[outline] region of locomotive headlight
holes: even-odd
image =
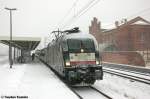
[[[66,66],[70,66],[70,62],[68,60],[66,63]]]
[[[84,51],[84,49],[81,49],[82,54]]]
[[[99,65],[100,64],[98,60],[96,60],[96,64]]]

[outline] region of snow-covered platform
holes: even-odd
[[[13,97],[21,96],[25,96],[29,98],[21,98],[24,99],[78,99],[78,97],[64,85],[50,69],[39,62],[30,63],[26,64],[14,64],[12,69],[9,68],[9,64],[8,61],[4,63],[0,63],[0,99],[3,97],[8,96],[15,96]],[[5,99],[4,97],[3,99]]]

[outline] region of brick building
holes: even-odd
[[[100,45],[103,45],[103,57],[104,61],[121,63],[135,65],[140,65],[145,66],[145,63],[147,66],[150,62],[150,22],[140,17],[137,17],[133,19],[129,21],[128,22],[125,18],[121,23],[120,25],[118,21],[115,22],[115,26],[117,26],[113,29],[105,30],[107,29],[101,29],[101,24],[102,23],[98,22],[97,18],[94,18],[91,23],[91,25],[89,28],[89,33],[90,33],[95,36]],[[123,57],[119,59],[118,59],[119,57]],[[112,59],[110,58],[113,57]],[[120,60],[121,59],[123,60]]]

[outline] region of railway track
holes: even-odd
[[[138,72],[130,70],[123,69],[121,68],[110,67],[108,68],[110,69],[115,69],[116,70],[128,72],[141,75],[146,76],[150,76],[150,74]],[[109,67],[106,67],[103,68],[107,68]]]
[[[43,63],[54,72],[59,79],[72,91],[79,99],[84,99],[84,97],[80,95],[81,94],[77,92],[74,87],[68,85],[62,77],[52,68],[46,63],[40,59],[39,60]],[[112,98],[103,92],[99,90],[92,86],[86,86],[89,88],[93,90],[103,96],[107,99],[112,99]],[[81,86],[81,88],[82,88],[82,87]]]
[[[133,73],[142,75],[146,76],[150,76],[150,69],[140,67],[130,66],[123,64],[107,63],[103,63],[103,67],[117,70],[125,71]]]
[[[112,99],[110,96],[99,90],[92,86],[89,87],[91,88],[104,96],[108,99]]]
[[[150,85],[150,79],[148,79],[136,76],[124,73],[118,72],[114,70],[111,70],[104,68],[103,67],[103,71],[107,73],[115,75],[129,79],[143,83]]]
[[[91,99],[91,97],[88,95],[91,94],[92,96],[96,96],[94,97],[92,98],[94,99],[96,99],[94,98],[98,99],[102,98],[100,99],[114,99],[110,97],[110,96],[103,92],[99,90],[92,86],[85,86],[83,87],[73,87],[73,90],[77,93],[83,98],[81,99]],[[86,94],[84,96],[83,94],[82,90],[83,92],[84,90]]]
[[[80,99],[83,99],[83,97],[79,95],[76,91],[74,91],[72,87],[68,85],[67,84],[59,74],[52,68],[50,67],[52,66],[50,66],[45,62],[39,58],[37,57],[40,61],[53,71],[55,74],[66,86],[67,87]]]

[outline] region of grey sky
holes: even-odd
[[[4,7],[14,7],[18,9],[17,11],[13,12],[13,35],[18,36],[43,36],[47,35],[56,28],[57,28],[59,22],[64,16],[68,11],[76,0],[0,0],[0,35],[9,35],[9,12],[4,9]],[[66,27],[70,28],[71,27],[75,26],[79,26],[82,31],[87,32],[88,32],[88,27],[93,17],[98,17],[99,20],[102,21],[102,25],[112,24],[115,20],[119,20],[123,18],[129,17],[131,18],[135,16],[134,14],[136,14],[136,16],[141,16],[148,20],[150,20],[150,9],[145,11],[142,13],[137,13],[145,9],[150,8],[150,0],[100,0],[100,2],[93,7],[87,12],[78,19],[71,25]],[[87,4],[90,0],[78,0],[77,4],[75,8],[75,13],[77,13],[81,8]],[[71,17],[75,14],[73,10],[66,18],[64,22],[66,22]]]

